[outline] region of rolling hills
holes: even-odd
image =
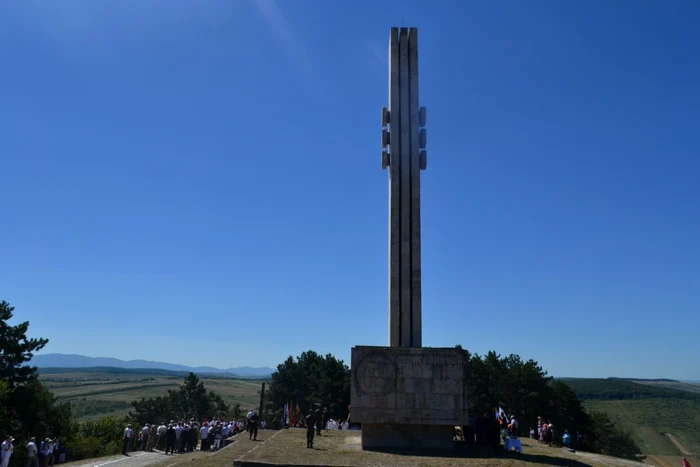
[[[574,388],[588,410],[606,413],[630,432],[643,453],[647,455],[651,463],[658,465],[680,465],[680,457],[700,454],[700,439],[697,435],[697,427],[700,423],[700,384],[666,380],[629,380],[617,378],[597,379],[570,378],[561,379]],[[696,456],[696,462],[700,461]]]
[[[82,355],[50,353],[35,355],[30,364],[42,368],[77,368],[110,367],[128,369],[145,369],[166,370],[182,372],[193,372],[199,375],[204,374],[226,374],[232,377],[269,377],[275,370],[268,367],[251,367],[247,366],[222,369],[211,367],[192,367],[176,364],[143,360],[134,360],[126,361],[114,358],[102,357],[90,357]]]
[[[61,401],[67,401],[71,403],[73,414],[78,420],[89,420],[108,415],[117,417],[126,415],[132,407],[131,402],[138,399],[160,396],[170,389],[177,389],[188,372],[157,369],[133,369],[101,367],[91,368],[39,368],[40,381]],[[256,407],[259,403],[258,391],[261,386],[262,379],[247,379],[232,377],[225,375],[198,375],[207,389],[215,392],[223,397],[226,402],[232,406],[239,403],[242,408]]]

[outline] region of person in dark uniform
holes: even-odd
[[[495,417],[488,417],[488,413],[484,415],[484,420],[488,420],[488,430],[486,435],[488,442],[492,447],[493,453],[497,453],[500,446],[501,438],[501,430],[499,422]]]
[[[307,430],[307,448],[313,448],[313,441],[315,432],[314,429],[315,419],[313,414],[314,413],[310,411],[308,415],[305,417],[305,421]]]
[[[197,439],[198,427],[193,419],[190,423],[190,427],[188,433],[188,439],[187,452],[192,452],[196,450],[197,444]]]
[[[316,434],[321,437],[321,432],[323,424],[323,419],[324,419],[322,411],[320,407],[316,410],[315,414],[315,418]]]
[[[176,437],[176,433],[175,429],[171,423],[167,429],[165,437],[166,437],[166,448],[165,452],[166,454],[170,453],[174,454],[175,452]]]
[[[259,421],[259,416],[258,414],[254,412],[251,416],[248,422],[249,438],[253,440],[257,440],[258,429]]]

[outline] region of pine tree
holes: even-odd
[[[48,343],[48,339],[28,339],[26,335],[29,325],[28,320],[12,327],[8,322],[13,316],[14,307],[5,301],[0,301],[0,380],[4,381],[12,388],[31,379],[37,375],[37,368],[23,365],[31,360],[36,351],[40,350]]]

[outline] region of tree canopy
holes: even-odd
[[[25,365],[33,357],[33,353],[46,345],[47,339],[29,339],[26,334],[30,323],[26,321],[14,326],[7,323],[13,316],[14,309],[7,301],[0,301],[0,436],[11,434],[18,438],[40,437],[48,435],[63,436],[70,432],[72,418],[69,404],[57,402],[55,396],[45,388],[38,379],[37,368]]]
[[[27,338],[27,331],[30,323],[26,321],[13,326],[8,323],[13,317],[14,307],[4,300],[0,302],[0,380],[4,381],[11,387],[24,383],[36,376],[37,368],[29,366],[24,364],[30,361],[36,351],[40,350],[48,343],[48,339]]]
[[[277,366],[277,371],[273,373],[269,394],[270,405],[275,415],[279,415],[285,403],[290,402],[299,406],[302,412],[307,412],[314,403],[320,403],[329,410],[329,416],[341,418],[347,416],[350,402],[350,370],[344,362],[329,354],[324,357],[310,349],[294,359],[291,355],[281,364]]]
[[[166,395],[153,398],[143,398],[139,401],[131,402],[135,410],[129,415],[139,423],[157,423],[173,419],[186,420],[193,418],[199,421],[206,417],[212,417],[221,416],[229,413],[229,408],[222,397],[212,391],[207,390],[204,385],[194,373],[190,372],[178,390],[168,390]]]

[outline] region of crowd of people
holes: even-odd
[[[495,453],[502,442],[507,438],[517,438],[519,435],[519,423],[515,416],[511,414],[509,418],[504,412],[499,412],[494,416],[487,413],[479,417],[470,417],[469,425],[460,428],[460,430],[456,430],[456,437],[461,438],[468,444],[475,444],[491,446]]]
[[[122,454],[127,455],[130,450],[152,451],[157,450],[163,451],[167,454],[182,454],[199,450],[204,451],[220,449],[223,445],[224,440],[246,429],[250,429],[252,439],[254,432],[257,437],[257,419],[256,413],[252,409],[248,414],[246,423],[238,420],[232,421],[215,420],[209,421],[205,419],[199,422],[192,419],[188,422],[184,420],[176,421],[172,420],[167,424],[163,421],[158,427],[154,424],[146,423],[143,427],[136,429],[130,424],[125,428],[123,436]]]
[[[25,447],[27,456],[26,467],[46,467],[53,466],[60,463],[65,462],[65,450],[57,437],[43,439],[37,445],[36,438],[32,437]],[[1,445],[0,458],[0,467],[8,467],[15,448],[14,443],[16,439],[8,435]]]
[[[551,421],[544,421],[542,417],[538,417],[536,429],[531,427],[529,432],[530,438],[535,439],[540,444],[547,444],[550,446],[555,446],[558,442],[557,434],[554,425]],[[585,442],[584,437],[577,431],[575,442],[567,430],[566,429],[561,437],[561,444],[568,448],[582,449]]]

